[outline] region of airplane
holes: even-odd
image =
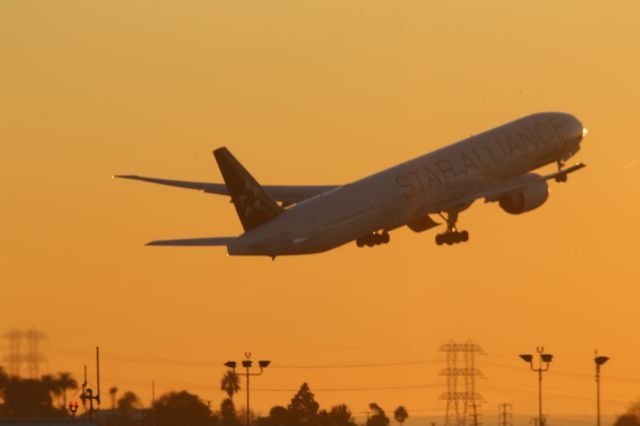
[[[435,237],[436,245],[451,245],[469,241],[469,231],[457,229],[459,214],[480,198],[486,203],[495,202],[507,213],[516,215],[531,211],[543,205],[549,196],[548,181],[567,182],[567,175],[586,166],[582,162],[565,168],[565,162],[576,154],[587,131],[576,117],[567,113],[545,112],[529,115],[350,183],[339,185],[308,186],[260,185],[256,180],[224,146],[213,152],[225,184],[162,179],[133,175],[118,175],[114,177],[199,190],[208,193],[230,196],[245,231],[239,236],[150,241],[149,246],[226,246],[228,255],[261,255],[271,257],[317,253],[327,251],[353,241],[360,247],[371,247],[390,242],[390,231],[405,226],[418,233],[440,225],[434,218],[440,217],[446,225],[446,230]],[[535,169],[554,163],[558,166],[556,172],[544,175],[532,173]]]

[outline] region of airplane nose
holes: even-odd
[[[574,117],[573,117],[575,125],[573,132],[572,130],[574,141],[575,139],[578,143],[582,141],[586,136],[588,132],[587,128],[585,127],[581,121]]]

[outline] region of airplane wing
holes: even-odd
[[[506,181],[485,181],[480,179],[464,182],[446,193],[445,198],[438,200],[427,208],[426,213],[437,213],[455,209],[461,206],[467,206],[476,200],[482,198],[487,202],[493,202],[497,201],[504,195],[520,190],[533,183],[554,179],[562,181],[565,180],[568,174],[584,168],[586,165],[582,163],[578,163],[566,169],[542,176],[538,176],[532,179],[529,175],[524,175],[514,179]]]
[[[225,246],[232,242],[237,237],[214,237],[212,238],[204,238],[186,239],[164,240],[160,240],[152,241],[146,244],[148,246]]]
[[[263,188],[272,198],[286,205],[291,205],[338,187],[338,185],[310,186],[263,185]],[[147,182],[197,190],[207,193],[223,195],[229,195],[227,187],[222,183],[211,183],[163,179],[133,175],[115,175],[114,178],[120,178]]]

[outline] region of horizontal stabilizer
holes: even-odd
[[[267,185],[262,187],[272,198],[280,202],[284,205],[290,205],[318,195],[338,187],[337,185],[306,185],[302,186],[290,185]],[[164,179],[134,175],[114,175],[115,178],[134,180],[177,187],[198,190],[208,193],[223,195],[229,195],[229,191],[224,183],[218,183],[200,182]]]
[[[228,192],[225,185],[220,183],[215,183],[199,182],[175,180],[155,178],[135,175],[115,175],[112,177],[117,178],[135,180],[171,186],[204,191],[204,192],[228,195]]]
[[[236,237],[214,237],[212,238],[206,238],[184,239],[166,240],[162,240],[152,241],[146,244],[148,246],[226,246],[236,239]]]

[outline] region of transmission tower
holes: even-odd
[[[499,404],[498,409],[498,420],[499,418],[498,425],[501,426],[512,426],[512,404],[502,403],[504,404]]]
[[[8,365],[8,369],[9,375],[14,377],[19,376],[20,372],[20,367],[22,360],[22,355],[20,349],[21,346],[22,332],[16,329],[7,332],[2,336],[9,341],[8,350],[8,354],[3,359]]]
[[[452,340],[440,347],[439,351],[446,353],[447,366],[439,374],[447,377],[447,391],[440,398],[447,400],[445,420],[445,426],[464,426],[468,425],[479,426],[479,402],[483,399],[476,391],[476,378],[483,374],[475,368],[475,355],[485,353],[479,346],[470,341],[460,344]]]
[[[30,378],[36,378],[39,376],[40,368],[40,364],[46,360],[41,354],[39,350],[40,342],[46,338],[45,334],[33,328],[24,333],[24,337],[27,342],[27,351],[24,357],[27,364],[28,373]]]
[[[33,328],[26,331],[15,329],[5,333],[3,337],[9,340],[9,354],[3,358],[8,364],[8,368],[10,376],[20,376],[21,368],[22,363],[26,363],[27,367],[28,377],[33,378],[38,378],[40,371],[40,364],[46,361],[45,357],[40,353],[40,342],[46,338],[45,334]],[[26,339],[26,352],[22,352],[22,341]]]

